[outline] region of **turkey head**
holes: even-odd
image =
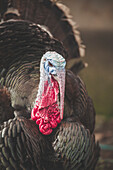
[[[57,127],[57,124],[60,123],[63,118],[64,101],[65,81],[65,68],[66,62],[64,58],[59,54],[57,52],[51,51],[47,51],[43,56],[41,60],[40,67],[40,79],[38,92],[34,107],[32,110],[31,117],[33,121],[34,119],[39,126],[39,129],[42,134],[47,135],[51,134],[53,130],[52,129]]]

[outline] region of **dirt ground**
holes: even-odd
[[[113,170],[113,118],[107,120],[102,116],[97,116],[96,127],[95,133],[96,135],[96,140],[99,140],[99,142],[102,148],[101,147],[100,157],[97,165],[96,170]]]

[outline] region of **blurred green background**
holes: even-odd
[[[96,112],[98,114],[104,115],[108,118],[112,116],[113,116],[113,0],[62,0],[62,2],[68,6],[73,17],[73,20],[76,21],[80,31],[82,40],[86,47],[86,53],[84,59],[84,61],[88,63],[88,68],[85,69],[81,71],[80,75],[84,81],[86,85],[89,94],[92,98],[95,106]]]

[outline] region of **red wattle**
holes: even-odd
[[[57,124],[61,122],[60,115],[60,111],[57,104],[57,98],[59,91],[59,86],[57,81],[53,78],[51,78],[51,85],[50,85],[47,80],[44,85],[44,92],[42,93],[42,97],[40,101],[36,101],[36,105],[35,106],[32,110],[31,115],[32,120],[36,121],[36,125],[37,124],[39,125],[39,129],[42,134],[47,135],[51,134],[53,130],[52,129],[57,127]]]

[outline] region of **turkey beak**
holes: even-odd
[[[56,78],[59,84],[60,96],[60,117],[62,121],[63,117],[64,105],[64,100],[65,86],[65,69],[61,69],[63,70],[59,70],[55,71],[57,72],[57,78]]]

